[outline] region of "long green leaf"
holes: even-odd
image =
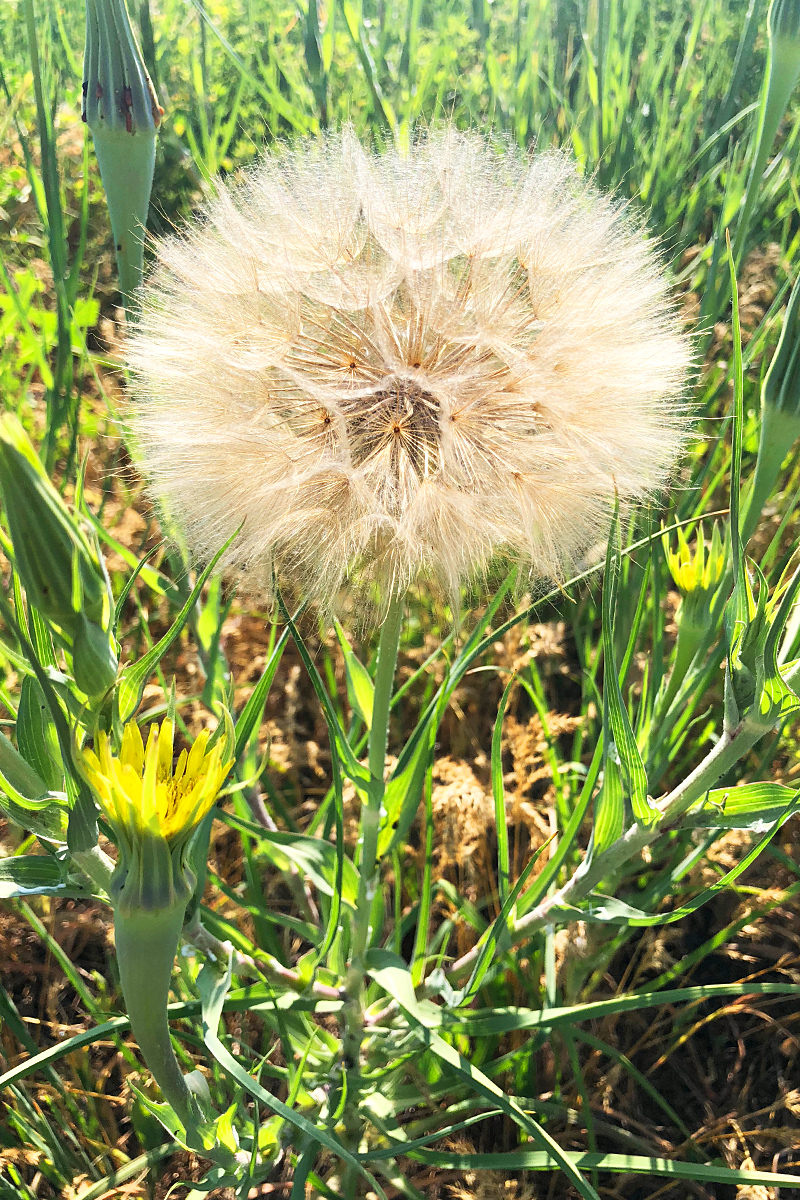
[[[169,629],[157,643],[137,662],[123,671],[120,677],[115,696],[115,704],[119,720],[123,724],[131,718],[139,706],[147,679],[183,630],[188,621],[205,584],[222,556],[238,534],[238,529],[217,552],[198,577],[194,587]]]
[[[618,585],[618,576],[621,560],[619,506],[618,499],[615,504],[608,544],[605,576],[602,597],[602,629],[604,661],[604,674],[603,691],[607,765],[609,757],[616,751],[623,772],[634,817],[641,824],[651,824],[658,814],[647,797],[647,776],[622,696],[615,649],[616,604]],[[596,833],[595,848],[599,852],[609,844],[602,842]],[[612,831],[615,823],[611,821],[608,826]]]
[[[463,1056],[431,1028],[431,1020],[421,1002],[414,997],[410,974],[402,961],[387,952],[371,950],[366,957],[369,974],[395,1000],[422,1033],[426,1046],[440,1061],[446,1070],[468,1084],[473,1091],[487,1099],[523,1130],[538,1145],[543,1147],[585,1200],[600,1200],[597,1193],[545,1129],[475,1065]],[[407,974],[407,984],[399,978]]]
[[[752,1170],[738,1170],[715,1164],[683,1163],[675,1160],[637,1155],[561,1152],[558,1156],[546,1152],[521,1150],[502,1153],[460,1154],[452,1152],[420,1149],[408,1151],[409,1156],[420,1162],[434,1165],[442,1170],[467,1171],[493,1170],[498,1171],[552,1171],[563,1168],[563,1160],[567,1161],[572,1170],[594,1170],[622,1174],[646,1175],[711,1183],[715,1182],[732,1186],[764,1186],[800,1188],[800,1176]]]
[[[235,723],[235,758],[239,760],[258,722],[261,718],[270,689],[289,636],[289,630],[287,626],[282,632],[258,681]]]
[[[0,899],[37,894],[56,894],[67,891],[67,883],[64,870],[59,862],[49,855],[21,855],[0,859]]]
[[[682,826],[690,825],[697,828],[746,829],[756,832],[763,832],[774,825],[776,820],[784,821],[794,813],[800,794],[797,790],[777,783],[765,782],[754,782],[727,789],[716,789],[707,793],[702,799],[694,804],[681,819]]]

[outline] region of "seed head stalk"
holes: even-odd
[[[372,718],[368,746],[368,760],[370,779],[368,799],[362,811],[362,827],[358,901],[352,955],[352,961],[359,961],[368,947],[371,935],[371,910],[378,883],[377,848],[385,789],[385,767],[389,725],[389,716],[402,620],[404,597],[392,597],[381,629],[375,674]]]
[[[386,786],[386,763],[390,710],[404,606],[404,596],[392,596],[381,627],[375,672],[373,706],[368,745],[369,788],[361,816],[361,828],[358,895],[353,927],[350,961],[346,981],[347,1000],[343,1012],[343,1058],[345,1066],[357,1074],[359,1070],[364,1027],[364,983],[366,975],[365,956],[373,934],[372,919],[375,899],[380,882],[380,869],[377,852]],[[357,1116],[358,1088],[352,1101],[348,1087],[348,1102],[344,1123],[351,1141],[356,1142],[360,1136],[361,1124]],[[346,1177],[345,1196],[354,1195],[355,1175]]]

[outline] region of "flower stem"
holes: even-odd
[[[358,896],[352,931],[350,962],[345,983],[347,998],[342,1014],[343,1031],[342,1048],[344,1070],[349,1073],[347,1102],[344,1121],[348,1141],[357,1150],[361,1132],[361,1123],[358,1112],[359,1101],[358,1082],[364,1030],[364,983],[366,975],[365,955],[372,937],[372,913],[380,879],[380,868],[377,853],[385,790],[385,769],[390,710],[403,612],[403,597],[395,597],[391,601],[381,628],[374,680],[373,704],[368,746],[369,785],[366,801],[362,806]],[[357,1184],[355,1172],[348,1168],[344,1180],[344,1193],[348,1200],[354,1197]]]
[[[377,848],[385,789],[385,763],[388,737],[389,717],[403,612],[403,597],[392,598],[381,629],[375,673],[373,704],[368,746],[368,760],[370,779],[367,801],[362,810],[358,898],[351,955],[351,962],[358,962],[362,958],[371,937],[371,911],[378,884],[379,870],[377,859]]]
[[[187,1130],[197,1124],[197,1110],[189,1087],[179,1066],[171,1043],[167,1015],[167,1005],[172,969],[183,922],[186,899],[168,907],[152,910],[117,907],[115,914],[115,936],[121,983],[132,1030],[148,1067],[164,1095]]]

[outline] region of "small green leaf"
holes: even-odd
[[[48,796],[49,803],[35,809],[17,804],[12,798],[0,796],[0,811],[24,830],[46,841],[62,844],[66,842],[68,819],[68,811],[66,807],[66,796],[62,793]]]
[[[605,755],[605,759],[602,784],[595,800],[595,810],[590,853],[599,854],[615,843],[622,835],[624,827],[624,799],[622,779],[620,769],[616,755],[616,748],[612,748]]]
[[[443,1009],[427,1000],[418,1000],[415,993],[411,974],[403,960],[389,951],[377,948],[371,948],[366,952],[365,961],[368,973],[388,995],[396,1000],[400,1006],[425,1028],[431,1030],[441,1027]]]
[[[337,850],[334,844],[315,837],[279,831],[270,831],[261,838],[260,849],[281,870],[286,870],[290,864],[296,866],[302,874],[310,878],[322,893],[330,896],[334,895],[337,876]],[[358,876],[351,859],[343,858],[342,865],[341,899],[351,906],[355,906],[358,890]]]
[[[384,815],[378,842],[378,856],[382,857],[403,843],[414,821],[419,805],[424,777],[430,762],[435,725],[429,725],[425,735],[417,740],[410,758],[406,759],[402,770],[398,772],[397,765],[386,785],[383,801]]]
[[[604,734],[606,749],[606,771],[614,748],[624,777],[634,817],[639,824],[650,825],[659,814],[648,799],[646,770],[639,751],[622,695],[614,646],[618,574],[621,559],[619,515],[619,503],[616,499],[608,544],[602,602],[602,630],[604,653]],[[616,804],[616,791],[611,792]],[[609,829],[614,828],[614,823],[609,821]]]
[[[0,899],[36,894],[53,894],[67,890],[68,885],[61,865],[57,860],[49,855],[21,855],[0,860]]]
[[[364,723],[368,730],[371,726],[374,695],[374,688],[372,680],[367,669],[354,653],[348,641],[343,628],[337,619],[335,623],[336,633],[343,653],[348,699],[352,708]]]
[[[511,692],[516,683],[516,678],[512,675],[503,693],[494,724],[491,748],[491,775],[497,842],[498,874],[498,894],[501,906],[507,898],[510,881],[508,828],[506,820],[505,797],[502,764],[502,737],[503,721]]]
[[[360,788],[366,789],[370,783],[369,771],[356,758],[321,676],[302,638],[294,620],[286,608],[279,593],[278,601],[290,632],[303,662],[323,711],[331,740],[332,750],[339,755],[342,772]]]
[[[770,782],[754,782],[727,789],[718,789],[710,791],[690,808],[682,818],[682,823],[693,827],[729,829],[738,828],[762,833],[774,825],[775,821],[787,819],[795,811],[800,795],[796,789]]]
[[[45,807],[51,803],[48,786],[37,771],[26,761],[5,735],[0,732],[0,787],[15,803],[23,808],[35,809]]]
[[[235,759],[240,759],[257,725],[261,721],[268,694],[289,635],[289,628],[285,627],[273,650],[261,676],[250,695],[235,724]]]

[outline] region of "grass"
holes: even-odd
[[[766,56],[766,3],[471,3],[164,3],[132,5],[147,63],[168,115],[159,142],[150,226],[156,232],[191,212],[216,174],[238,172],[265,146],[349,122],[379,144],[445,118],[527,146],[566,145],[600,184],[646,208],[698,333],[697,436],[664,512],[643,513],[610,549],[607,566],[534,603],[498,576],[496,604],[473,604],[460,632],[420,593],[400,630],[399,671],[384,700],[394,766],[377,848],[385,866],[375,939],[363,958],[368,1017],[355,1036],[364,1064],[359,1076],[339,1071],[346,938],[365,939],[365,875],[352,866],[360,762],[367,753],[375,646],[316,629],[312,618],[273,625],[213,584],[197,596],[180,549],[165,550],[113,425],[119,394],[113,255],[96,167],[77,118],[84,11],[21,0],[0,12],[0,322],[4,407],[20,415],[67,498],[86,457],[85,491],[119,596],[146,552],[152,552],[119,610],[123,663],[141,661],[184,610],[184,628],[128,682],[149,720],[163,713],[172,676],[187,737],[234,681],[240,780],[215,825],[202,913],[207,930],[239,952],[226,986],[199,950],[178,956],[171,1020],[182,1065],[202,1064],[218,1112],[232,1105],[248,1161],[239,1179],[168,1137],[128,1033],[109,936],[110,911],[64,860],[45,818],[8,805],[0,886],[10,899],[2,915],[0,1197],[158,1195],[244,1195],[257,1184],[292,1197],[357,1195],[363,1168],[386,1196],[473,1197],[558,1197],[733,1196],[739,1185],[797,1187],[795,1093],[781,1084],[797,1066],[797,870],[793,851],[798,723],[775,716],[695,796],[682,786],[721,738],[725,703],[740,703],[759,632],[728,520],[731,498],[753,477],[759,441],[761,383],[777,341],[797,259],[800,112],[795,95],[763,162],[758,130]],[[697,628],[681,615],[658,530],[718,518],[734,552]],[[797,540],[798,463],[790,456],[747,549],[774,594]],[[5,727],[13,728],[34,687],[8,622],[0,652]],[[619,849],[630,803],[646,830],[648,796],[671,797],[677,814],[667,833],[624,858]],[[787,602],[779,653],[784,664],[797,656],[800,630]],[[733,229],[740,300],[732,314],[724,231]],[[360,1088],[369,1122],[354,1129],[347,1082]],[[581,860],[593,885],[570,883]],[[735,604],[726,630],[722,602],[733,589]],[[342,1168],[341,1146],[363,1156]],[[726,656],[737,683],[723,684]]]

